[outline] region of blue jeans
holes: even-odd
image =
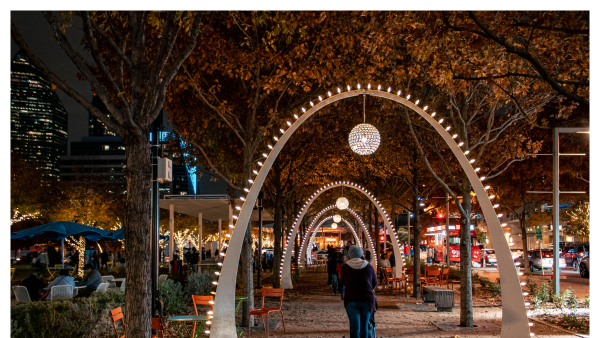
[[[370,307],[367,303],[361,302],[349,302],[345,308],[347,313],[350,324],[350,338],[368,338],[368,325],[371,315],[371,311]]]
[[[332,283],[333,295],[336,295],[336,293],[338,285],[338,277],[337,273],[333,273],[335,274],[330,274],[331,280],[332,278]]]

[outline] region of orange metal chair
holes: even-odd
[[[441,275],[442,275],[441,271],[436,269],[437,270],[431,270],[427,272],[426,280],[426,284],[429,285],[441,285]]]
[[[119,321],[120,319],[123,330],[124,333],[125,329],[125,326],[123,318],[123,314],[121,308],[121,306],[110,311],[109,314],[115,333],[116,338],[125,338],[125,334],[122,335],[124,336],[119,336],[115,322]]]
[[[400,290],[402,282],[405,280],[403,277],[394,277],[393,274],[393,268],[390,267],[385,269],[384,273],[387,277],[387,282],[392,284],[394,289]]]
[[[192,295],[193,304],[194,306],[195,314],[198,315],[197,305],[209,305],[211,306],[211,310],[209,314],[211,314],[214,309],[214,300],[213,296],[200,296]],[[193,337],[195,337],[195,332],[197,323],[195,322],[194,321]]]
[[[440,286],[445,285],[449,288],[449,282],[448,284],[449,276],[449,269],[442,269],[441,273],[440,282]]]
[[[268,338],[269,336],[269,320],[268,315],[272,312],[281,312],[282,320],[284,331],[286,333],[285,327],[285,323],[283,313],[281,309],[282,305],[284,289],[280,288],[276,289],[272,288],[266,288],[262,290],[262,305],[261,309],[255,309],[250,311],[249,316],[249,324],[250,326],[250,319],[252,315],[261,316]],[[276,297],[280,298],[280,304],[279,308],[268,308],[264,307],[265,297]],[[249,325],[248,331],[248,337],[250,337],[250,331],[252,330]],[[265,316],[267,318],[266,325],[264,320]]]
[[[160,318],[153,317],[152,319],[152,323],[151,328],[154,330],[156,330],[157,334],[152,334],[151,338],[159,338],[158,335],[159,333],[161,338],[165,338],[164,335],[164,327],[162,321],[162,319]]]

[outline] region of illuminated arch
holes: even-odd
[[[394,228],[391,223],[391,219],[384,208],[374,195],[363,187],[355,183],[344,181],[339,181],[326,184],[317,190],[307,200],[299,212],[289,232],[280,265],[279,274],[281,278],[281,287],[287,289],[292,288],[291,273],[291,251],[287,251],[289,241],[295,238],[300,224],[304,216],[313,202],[324,192],[337,187],[345,187],[353,189],[361,193],[371,201],[375,206],[385,225],[389,234],[390,234],[395,257],[401,257],[399,249],[398,238]],[[396,273],[395,277],[401,277],[402,269],[396,269]],[[355,217],[362,223],[362,221],[355,213]]]
[[[417,113],[434,128],[446,143],[457,159],[469,181],[476,195],[487,223],[489,232],[495,248],[500,274],[500,282],[503,290],[502,323],[502,337],[529,337],[529,326],[525,304],[517,272],[514,266],[510,250],[494,207],[486,191],[489,187],[484,186],[471,164],[475,160],[470,160],[461,149],[462,143],[456,143],[457,134],[449,135],[450,126],[443,127],[443,118],[438,121],[434,120],[435,112],[431,114],[426,113],[427,107],[419,108],[419,99],[414,102],[409,101],[410,95],[405,98],[401,97],[401,91],[392,94],[390,88],[383,92],[380,85],[376,91],[369,85],[367,89],[361,89],[359,84],[356,91],[348,85],[345,93],[338,87],[337,94],[327,93],[328,98],[319,97],[316,106],[312,101],[310,110],[302,109],[300,115],[294,113],[295,122],[287,121],[285,129],[281,128],[273,140],[277,142],[273,145],[269,144],[270,153],[264,153],[265,160],[257,163],[260,168],[254,180],[250,179],[251,187],[244,190],[248,193],[245,200],[250,203],[244,203],[239,214],[234,216],[236,223],[222,267],[216,291],[214,313],[210,333],[212,337],[236,337],[235,316],[235,284],[241,250],[246,229],[250,221],[254,203],[275,160],[283,147],[297,129],[311,116],[323,108],[335,102],[348,98],[364,95],[388,99],[401,104]]]
[[[308,257],[311,253],[312,244],[314,241],[321,225],[326,221],[334,217],[333,216],[329,216],[321,222],[316,226],[314,231],[309,242],[309,244],[306,248],[306,257]],[[376,271],[377,262],[376,255],[373,250],[374,250],[372,241],[367,241],[369,247],[368,250],[370,250],[374,258],[370,264],[371,264]],[[351,224],[346,220],[342,218],[342,221],[345,222],[348,227],[353,231],[355,239],[357,244],[362,248],[362,247],[359,243],[360,241]],[[306,239],[309,233],[308,231],[305,236]]]

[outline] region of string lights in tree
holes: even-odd
[[[78,269],[77,276],[79,277],[83,277],[84,275],[84,269],[83,271],[85,256],[85,251],[86,239],[82,236],[81,235],[77,241],[72,235],[71,237],[65,238],[66,242],[77,250],[79,255],[78,264]]]
[[[16,223],[30,219],[34,219],[39,217],[41,213],[37,212],[26,214],[20,214],[20,213],[17,208],[14,212],[13,216],[11,219],[10,224],[12,225]]]

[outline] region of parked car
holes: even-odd
[[[327,259],[328,253],[328,251],[326,250],[320,250],[313,252],[312,255],[311,254],[313,260],[316,259]]]
[[[554,259],[553,250],[547,249],[542,249],[540,254],[540,250],[534,250],[529,252],[529,265],[532,272],[534,272],[538,269],[553,269]],[[564,257],[559,257],[559,269],[564,269],[567,265]]]
[[[511,254],[513,258],[513,261],[517,258],[523,255],[523,249],[519,248],[511,248]]]
[[[484,261],[485,261],[485,265],[497,265],[497,260],[495,252],[495,250],[491,249],[483,249],[482,252],[481,264],[484,265]]]
[[[590,267],[589,262],[589,255],[580,260],[579,263],[579,268],[580,274],[582,278],[589,278],[589,271]]]
[[[579,244],[577,245],[566,245],[562,252],[563,252],[565,260],[568,265],[572,266],[574,271],[578,270],[579,261],[585,257],[589,256],[589,244]]]

